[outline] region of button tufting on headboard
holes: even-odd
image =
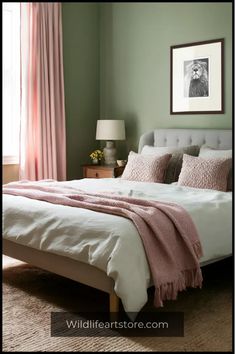
[[[232,130],[203,129],[157,129],[144,134],[140,137],[139,146],[139,153],[144,145],[159,146],[164,146],[179,147],[191,145],[200,145],[206,144],[213,148],[222,149],[232,149]]]

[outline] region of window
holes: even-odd
[[[3,3],[2,12],[3,10],[3,95],[3,120],[2,124],[3,132],[3,164],[9,164],[18,163],[19,159],[19,137],[20,115],[20,3]]]

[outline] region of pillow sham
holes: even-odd
[[[201,146],[199,154],[199,157],[206,158],[230,158],[232,159],[232,149],[226,150],[218,150],[208,146],[206,144]],[[228,191],[232,191],[232,160],[231,161],[231,167],[229,171],[227,183],[227,189]]]
[[[164,154],[171,153],[172,155],[171,159],[169,161],[166,172],[165,176],[164,183],[168,184],[179,181],[178,180],[179,176],[181,170],[183,158],[183,154],[187,154],[193,156],[198,156],[200,148],[200,147],[196,145],[176,148],[178,147],[156,147],[145,145],[142,150],[141,154],[145,155],[149,154],[150,155],[162,156]]]
[[[232,158],[232,149],[226,150],[219,150],[211,147],[205,144],[201,146],[199,154],[199,157],[208,158]]]
[[[212,189],[222,191],[227,191],[227,179],[229,171],[231,164],[231,159],[224,158],[212,159],[208,159],[200,157],[194,157],[189,155],[183,154],[183,163],[180,175],[179,174],[178,185],[206,189]]]
[[[182,150],[182,148],[175,147],[171,147],[167,146],[163,147],[156,146],[144,145],[143,150],[142,148],[141,154],[150,155],[160,155],[160,156],[165,154],[170,153],[178,152]]]
[[[139,181],[146,182],[150,182],[163,183],[166,169],[169,161],[171,157],[171,154],[166,154],[162,156],[142,155],[131,151],[129,154],[127,163],[121,178],[125,180]]]

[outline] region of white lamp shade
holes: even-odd
[[[98,120],[97,123],[96,136],[96,140],[125,140],[125,127],[124,120]]]

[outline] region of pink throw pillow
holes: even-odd
[[[164,182],[165,172],[167,168],[168,163],[172,155],[170,154],[166,154],[162,156],[144,155],[138,154],[131,151],[128,157],[128,161],[124,171],[121,178],[125,180],[139,181],[146,182],[151,182],[162,183]]]
[[[178,185],[193,187],[195,188],[210,189],[222,191],[227,191],[227,181],[228,175],[231,165],[231,159],[227,158],[208,158],[194,157],[189,155],[183,154],[183,163],[181,171],[179,177],[178,181]]]

